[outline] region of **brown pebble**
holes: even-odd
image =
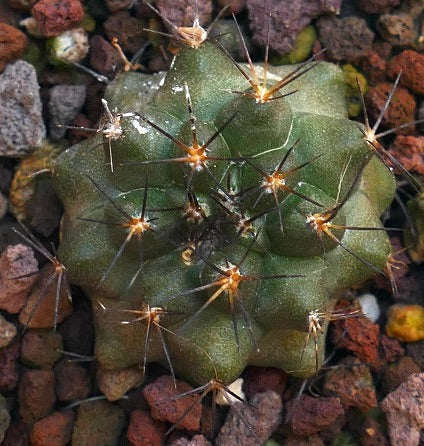
[[[382,391],[386,394],[392,392],[398,388],[402,383],[406,381],[411,374],[421,372],[421,368],[412,358],[408,356],[404,356],[397,362],[389,365],[384,371],[382,382]]]
[[[32,9],[32,13],[36,20],[44,36],[49,37],[57,36],[65,31],[76,27],[84,17],[84,10],[80,0],[41,0],[36,3]]]
[[[369,29],[365,20],[355,16],[346,17],[341,19],[333,15],[331,16],[323,16],[318,20],[317,25],[321,42],[325,48],[327,48],[326,54],[331,60],[338,61],[345,60],[350,61],[354,61],[368,55],[372,50],[372,45],[374,38],[374,33]]]
[[[90,38],[90,46],[89,61],[90,67],[96,71],[109,77],[113,76],[123,68],[124,64],[116,49],[100,35],[96,34]]]
[[[16,28],[0,21],[0,72],[2,72],[7,64],[12,61],[18,59],[22,54],[29,41],[25,34]]]
[[[55,384],[54,373],[50,370],[29,370],[23,374],[20,381],[18,394],[19,396],[19,414],[26,424],[32,424],[36,421],[50,414],[53,408],[56,399],[54,390]]]
[[[116,446],[117,444],[125,423],[125,416],[123,410],[119,407],[107,401],[89,401],[83,403],[78,406],[76,423],[75,421],[72,437],[72,446]]]
[[[54,327],[57,283],[57,275],[46,289],[46,285],[54,273],[53,265],[49,262],[44,266],[40,272],[40,277],[37,283],[32,290],[25,306],[19,314],[19,319],[20,323],[29,328],[50,328]],[[60,295],[57,318],[57,323],[61,322],[72,313],[72,305],[69,299],[66,285],[63,281]],[[40,302],[40,295],[44,295]]]
[[[252,366],[247,368],[244,374],[244,378],[243,389],[248,399],[257,393],[261,393],[271,389],[280,395],[282,395],[286,387],[288,376],[286,373],[279,369],[270,367],[254,367]]]
[[[373,1],[365,0],[359,0],[359,6],[361,10],[369,14],[381,14],[387,12],[392,8],[400,4],[400,0],[371,0]]]
[[[0,391],[10,391],[16,388],[19,378],[19,374],[18,359],[20,355],[20,344],[16,339],[8,346],[4,348],[0,349]]]
[[[289,436],[284,439],[284,446],[324,446],[324,442],[322,440],[319,436],[320,435],[314,435],[306,437],[300,437],[289,434]]]
[[[422,95],[424,94],[424,54],[422,54],[412,50],[405,50],[392,58],[389,63],[387,69],[388,76],[394,79],[401,70],[402,72],[400,80],[400,84],[408,88],[415,93]]]
[[[5,249],[0,257],[0,309],[4,310],[10,313],[15,314],[19,312],[26,303],[28,294],[33,285],[37,280],[38,263],[34,256],[34,251],[28,246],[21,244],[10,245]]]
[[[174,382],[171,376],[167,375],[162,375],[151,384],[147,385],[143,390],[143,395],[151,408],[151,414],[153,418],[162,421],[167,421],[171,423],[176,423],[184,413],[197,399],[199,395],[192,395],[179,398],[174,398],[181,394],[194,389],[191,386],[183,381],[177,380],[175,389]],[[196,404],[179,423],[176,427],[178,429],[184,429],[197,431],[200,427],[200,422],[202,411],[201,404]]]
[[[395,46],[404,46],[411,45],[417,37],[412,17],[408,14],[384,14],[379,17],[376,25],[378,30],[383,38],[391,44]]]
[[[21,420],[11,424],[7,430],[4,442],[3,441],[2,446],[29,446],[29,437],[28,428]]]
[[[125,53],[134,54],[142,47],[145,41],[145,33],[143,30],[143,22],[130,15],[128,11],[118,11],[108,17],[103,26],[107,37],[111,41],[115,36],[118,40],[118,42],[122,49]]]
[[[31,367],[46,368],[51,368],[56,361],[60,358],[61,354],[58,350],[63,349],[62,339],[60,334],[51,330],[33,330],[31,329],[26,331],[22,339],[21,348],[21,361],[25,364]]]
[[[33,426],[30,436],[32,446],[65,446],[70,442],[72,434],[72,430],[75,417],[75,413],[69,410],[67,411],[59,412],[55,412],[49,416],[38,421]]]
[[[83,400],[89,396],[91,389],[91,383],[90,376],[86,368],[77,363],[66,360],[62,360],[54,369],[56,381],[56,394],[58,401],[65,402],[69,402],[77,400]]]
[[[127,438],[132,446],[161,446],[164,441],[166,429],[166,425],[165,424],[153,419],[147,412],[140,410],[136,410],[131,412],[129,425],[127,433]]]
[[[98,369],[96,377],[99,388],[109,401],[115,401],[119,399],[131,389],[139,386],[142,384],[144,375],[143,371],[139,366],[129,367],[129,368],[114,370],[107,370],[100,368]]]
[[[325,376],[325,380],[323,390],[324,394],[328,396],[338,396],[344,408],[353,407],[365,412],[377,406],[377,399],[372,377],[369,367],[361,363],[357,358],[351,357],[347,357],[338,363],[336,368],[330,369]]]
[[[344,415],[343,407],[339,398],[333,397],[322,397],[316,398],[303,394],[300,398],[294,399],[287,402],[286,407],[287,412],[286,421],[288,426],[293,434],[299,436],[306,436],[313,435],[328,428],[333,425],[336,420]]]
[[[379,424],[374,418],[368,417],[365,421],[361,426],[360,438],[360,446],[389,446],[389,443],[382,431],[382,429]]]
[[[389,106],[382,120],[379,130],[383,128],[387,128],[391,129],[410,122],[414,120],[416,108],[416,102],[414,96],[408,92],[405,88],[399,87],[395,91]],[[393,87],[393,84],[384,82],[372,87],[371,87],[365,97],[368,113],[371,120],[376,120],[379,114],[385,105],[389,94]],[[414,130],[414,126],[411,126],[397,131],[398,134],[411,134]]]

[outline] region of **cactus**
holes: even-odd
[[[206,41],[196,28],[180,28],[180,38],[187,41],[164,79],[153,93],[144,92],[152,77],[139,73],[123,73],[107,88],[104,117],[96,135],[61,153],[54,168],[54,185],[65,206],[58,256],[66,267],[69,282],[81,287],[93,302],[96,331],[96,356],[102,368],[117,369],[158,360],[181,377],[201,386],[215,378],[226,384],[236,379],[247,365],[276,366],[299,378],[313,375],[323,362],[325,334],[335,303],[346,288],[362,282],[383,269],[390,254],[390,244],[379,217],[392,200],[395,187],[394,177],[370,147],[359,124],[348,120],[342,71],[333,64],[308,62],[298,66],[264,67],[239,65],[216,44]]]

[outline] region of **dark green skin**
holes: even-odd
[[[284,232],[280,231],[278,214],[271,194],[267,195],[252,209],[260,189],[243,198],[248,216],[271,210],[254,223],[254,231],[261,230],[257,240],[249,233],[239,237],[232,221],[208,195],[217,186],[204,171],[194,174],[193,188],[200,203],[208,205],[210,225],[198,225],[185,221],[180,210],[161,212],[156,210],[181,206],[186,202],[183,175],[191,169],[180,163],[124,165],[129,162],[179,157],[183,156],[181,149],[140,118],[141,132],[132,124],[133,117],[123,119],[124,137],[112,143],[115,171],[111,172],[102,147],[92,148],[102,140],[100,135],[70,148],[58,158],[54,174],[54,185],[65,207],[59,255],[67,269],[70,282],[83,288],[93,302],[96,330],[96,356],[101,366],[112,370],[143,363],[146,323],[142,321],[127,325],[119,323],[138,317],[118,310],[139,309],[145,303],[185,314],[166,316],[159,322],[170,331],[163,332],[176,374],[199,386],[215,377],[227,383],[236,379],[247,365],[274,366],[301,378],[316,374],[315,344],[312,335],[304,351],[308,331],[307,316],[313,310],[330,313],[336,300],[347,287],[363,282],[375,274],[373,270],[326,237],[321,241],[305,219],[306,215],[329,209],[343,199],[356,178],[355,188],[332,223],[351,226],[381,227],[379,216],[392,200],[395,184],[391,174],[369,149],[357,124],[347,119],[342,73],[335,65],[322,63],[286,87],[282,93],[298,90],[294,95],[262,104],[229,90],[249,91],[249,85],[226,55],[210,43],[204,43],[199,49],[183,48],[163,84],[147,102],[139,87],[149,76],[134,73],[121,75],[108,89],[109,106],[121,112],[139,113],[189,146],[192,142],[183,85],[186,81],[192,98],[199,141],[205,141],[237,112],[234,118],[209,148],[212,155],[223,157],[253,156],[252,162],[266,172],[273,170],[293,143],[299,140],[284,166],[284,171],[320,156],[287,180],[287,184],[324,206],[319,207],[292,194],[279,193]],[[239,294],[259,348],[258,352],[240,311],[236,308],[237,341],[226,291],[189,324],[184,324],[219,287],[185,295],[181,293],[218,280],[220,276],[209,264],[224,268],[226,260],[236,265],[250,250],[239,270],[245,275],[299,275],[303,277],[240,282]],[[104,281],[98,285],[128,233],[127,228],[80,220],[86,218],[123,223],[124,219],[87,177],[94,179],[104,192],[133,217],[141,211],[146,175],[148,179],[147,216],[154,219],[156,232],[133,238]],[[334,232],[344,245],[377,268],[383,269],[391,250],[386,231],[339,230]],[[232,187],[237,191],[260,185],[262,176],[247,163],[236,163],[230,166]],[[189,266],[182,261],[183,240],[200,228],[213,249],[204,249]],[[167,363],[157,331],[153,326],[146,360]],[[208,165],[214,176],[221,179],[229,165],[230,161],[210,161]],[[327,322],[323,321],[324,333],[317,334],[318,362],[322,363]],[[270,83],[290,72],[294,67],[273,67]],[[141,273],[129,289],[129,283],[139,268],[141,243],[144,255]],[[109,310],[103,311],[98,300]],[[210,254],[207,264],[202,259]]]

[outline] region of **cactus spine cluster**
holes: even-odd
[[[213,42],[184,46],[154,95],[145,95],[142,87],[151,81],[146,74],[123,73],[108,87],[105,116],[96,136],[65,151],[57,160],[54,173],[54,185],[65,206],[59,255],[67,270],[69,282],[80,286],[92,300],[96,327],[96,356],[102,368],[117,369],[159,360],[181,377],[200,385],[216,378],[227,384],[237,378],[247,365],[276,366],[300,378],[314,374],[323,361],[325,332],[336,301],[346,288],[362,282],[384,268],[390,252],[390,244],[379,217],[391,201],[395,187],[393,176],[372,151],[357,123],[347,118],[342,72],[335,65],[324,63],[297,67],[248,68],[238,65]]]

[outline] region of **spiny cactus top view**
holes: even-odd
[[[336,301],[347,287],[361,283],[385,267],[391,247],[379,217],[392,200],[395,184],[392,174],[370,148],[358,123],[348,120],[341,71],[332,64],[311,62],[298,66],[264,67],[238,65],[216,44],[207,41],[197,45],[193,33],[191,44],[182,48],[157,91],[147,99],[143,92],[150,76],[137,73],[123,73],[107,88],[104,118],[96,136],[65,151],[58,157],[54,171],[54,185],[65,207],[58,255],[66,267],[68,282],[80,286],[93,301],[96,330],[96,356],[102,368],[117,369],[158,360],[177,375],[199,385],[216,378],[227,384],[237,378],[247,365],[276,366],[300,378],[313,375],[323,362],[325,332]]]

